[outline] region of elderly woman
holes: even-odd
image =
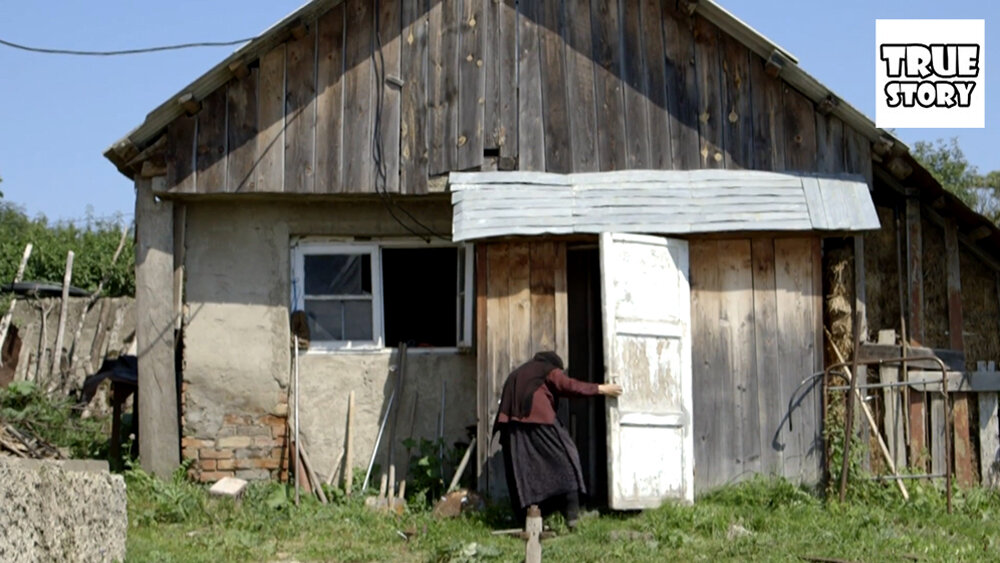
[[[557,401],[561,397],[619,396],[623,392],[621,386],[614,384],[600,384],[584,382],[570,378],[565,373],[562,359],[555,352],[539,352],[528,362],[519,367],[508,376],[502,391],[498,413],[494,425],[494,433],[500,432],[510,500],[519,524],[523,525],[527,508],[534,503],[540,505],[544,512],[551,512],[554,507],[562,510],[570,529],[575,528],[578,516],[580,493],[586,494],[578,452],[570,436],[556,418]]]

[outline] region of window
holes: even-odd
[[[392,242],[372,243],[325,243],[305,239],[294,244],[292,254],[292,304],[294,309],[304,311],[308,320],[312,348],[322,350],[379,348],[405,342],[412,348],[450,348],[471,346],[472,312],[472,246],[434,245]]]

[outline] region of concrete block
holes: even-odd
[[[220,496],[227,496],[236,499],[242,495],[247,486],[247,481],[234,477],[224,477],[213,485],[209,490],[210,494]]]

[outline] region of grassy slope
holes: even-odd
[[[615,514],[584,519],[576,533],[561,535],[543,542],[544,561],[795,560],[806,557],[877,561],[948,561],[993,559],[1000,553],[1000,536],[996,523],[1000,514],[1000,496],[973,489],[957,497],[954,515],[947,515],[941,495],[915,487],[913,502],[902,506],[890,490],[880,489],[846,505],[828,504],[788,484],[760,480],[716,492],[691,507],[669,505],[639,514]],[[297,508],[286,503],[283,490],[275,485],[254,487],[241,507],[206,499],[201,488],[181,482],[157,485],[144,476],[129,478],[130,528],[128,543],[128,561],[271,561],[275,560],[380,561],[516,561],[523,557],[523,541],[490,535],[491,527],[508,527],[489,515],[439,522],[423,511],[397,517],[373,514],[352,500],[329,506],[308,502]],[[397,531],[415,532],[407,542]]]

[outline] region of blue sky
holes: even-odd
[[[101,156],[104,149],[141,122],[146,114],[235,49],[226,47],[124,57],[90,58],[31,54],[0,47],[0,188],[7,200],[24,206],[30,215],[44,214],[51,219],[80,220],[88,214],[104,217],[120,214],[129,220],[134,209],[132,184]],[[807,0],[719,0],[723,6],[796,56],[803,67],[844,99],[869,116],[874,116],[874,22],[876,18],[979,18],[987,20],[987,128],[960,130],[896,130],[906,143],[957,136],[969,160],[983,171],[1000,169],[1000,25],[1000,3],[995,0],[842,0],[836,4]],[[0,38],[24,44],[71,49],[107,50],[196,41],[220,41],[253,36],[300,6],[304,0],[177,0],[168,3],[127,0],[58,1],[40,2],[0,2]]]

